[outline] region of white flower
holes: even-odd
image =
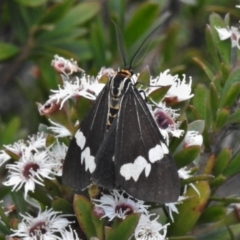
[[[183,75],[183,79],[181,80],[179,79],[175,80],[171,87],[168,91],[165,96],[165,101],[175,102],[179,102],[184,101],[193,97],[194,95],[195,94],[191,94],[192,89],[191,88],[192,80],[190,77],[189,83],[186,83],[186,75]]]
[[[57,55],[55,55],[53,61],[52,59],[51,65],[57,72],[62,73],[66,75],[70,75],[75,72],[83,71],[85,71],[78,67],[77,62],[72,59],[69,60],[64,58]]]
[[[54,165],[53,170],[57,176],[62,176],[62,167],[64,160],[66,156],[66,154],[68,147],[63,143],[59,143],[59,141],[57,141],[57,143],[50,147],[49,155],[53,162],[55,162],[55,167]]]
[[[49,161],[48,153],[45,151],[32,153],[27,150],[20,159],[15,164],[9,164],[5,167],[10,170],[9,171],[7,179],[4,183],[4,185],[9,186],[13,186],[12,191],[19,190],[24,185],[25,199],[29,190],[33,192],[35,188],[35,184],[43,185],[43,178],[53,179],[53,174],[52,169],[55,163]]]
[[[220,40],[225,40],[229,38],[231,39],[231,43],[232,47],[236,47],[237,46],[240,50],[239,40],[240,36],[240,32],[239,32],[238,28],[232,26],[230,27],[223,28],[219,27],[215,27],[216,31],[217,30]]]
[[[70,131],[62,125],[55,122],[49,119],[49,121],[55,126],[49,127],[47,128],[52,131],[55,135],[56,138],[70,136],[72,135]]]
[[[112,191],[111,190],[111,195],[107,194],[103,194],[99,200],[97,199],[93,199],[93,203],[94,202],[96,207],[98,208],[102,208],[105,214],[103,214],[102,218],[107,217],[108,217],[110,222],[112,220],[116,217],[120,218],[125,219],[126,216],[132,213],[143,213],[147,214],[147,206],[143,204],[144,202],[139,200],[133,201],[135,200],[130,199],[130,197],[124,197],[124,193],[121,194],[116,190]]]
[[[0,150],[0,166],[1,166],[6,162],[12,158],[3,150]]]
[[[61,232],[61,240],[80,240],[75,230],[72,230],[71,226],[69,231],[65,229],[62,231]]]
[[[46,134],[42,132],[38,132],[37,134],[30,136],[29,136],[27,141],[28,145],[36,149],[41,149],[46,147]]]
[[[70,222],[65,218],[64,217],[68,215],[59,215],[58,216],[59,212],[56,212],[51,209],[42,212],[41,211],[39,212],[37,217],[33,217],[29,214],[25,215],[20,214],[23,218],[22,220],[18,225],[18,229],[14,230],[11,231],[15,232],[10,236],[13,237],[19,237],[23,240],[55,240],[59,238],[54,234],[56,233],[63,232],[63,228],[67,227],[71,222]]]
[[[190,172],[191,171],[186,169],[188,168],[185,167],[183,168],[182,168],[178,170],[179,177],[183,179],[187,179],[191,177]],[[193,183],[188,184],[194,189],[196,193],[200,196],[200,192],[198,190],[194,185]],[[187,186],[185,186],[184,189],[184,193],[186,192],[187,188]]]
[[[174,221],[174,219],[172,213],[174,212],[178,214],[179,213],[177,208],[176,205],[178,205],[182,203],[182,201],[186,199],[188,197],[181,196],[180,195],[177,201],[177,202],[170,203],[166,203],[165,205],[168,209],[170,217],[173,223]]]
[[[168,227],[169,223],[164,225],[161,224],[157,221],[158,217],[153,220],[150,220],[150,216],[148,216],[144,214],[142,214],[140,218],[139,222],[135,230],[134,235],[135,239],[138,240],[162,240],[166,239],[167,229],[167,225]]]
[[[181,81],[178,76],[179,75],[172,76],[169,72],[169,68],[162,73],[160,73],[159,77],[150,79],[150,86],[147,90],[146,93],[148,97],[153,91],[154,91],[164,86],[171,86],[165,96],[165,101],[179,102],[192,98],[194,94],[191,94],[191,86],[192,82],[191,77],[188,85],[186,82],[186,75],[183,75],[183,79]]]
[[[20,140],[16,142],[11,145],[4,145],[4,148],[7,150],[20,157],[22,156],[22,152],[24,148],[25,149],[26,148],[26,144],[22,141],[24,140]]]
[[[201,134],[198,133],[200,132],[194,131],[188,131],[185,136],[184,141],[183,139],[184,144],[184,148],[186,148],[190,146],[201,146],[203,142],[203,138]]]
[[[93,100],[95,100],[97,95],[102,89],[105,85],[101,83],[98,83],[97,79],[92,79],[85,75],[80,78],[76,77],[75,80],[70,80],[64,76],[62,76],[63,80],[63,86],[58,86],[59,90],[51,90],[54,94],[50,96],[48,101],[50,102],[54,101],[59,102],[61,102],[60,106],[60,110],[62,108],[65,102],[69,99],[77,98],[81,96],[88,99]]]
[[[178,76],[177,75],[173,76],[170,73],[169,75],[170,70],[168,69],[155,78],[151,78],[150,81],[150,86],[147,90],[147,95],[149,95],[154,91],[164,86],[172,86],[174,83],[178,78]]]

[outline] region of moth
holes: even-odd
[[[76,190],[81,190],[94,183],[106,189],[122,189],[135,198],[145,201],[164,203],[177,201],[180,191],[180,183],[177,168],[161,133],[147,105],[146,101],[137,89],[133,80],[132,62],[136,55],[135,53],[128,68],[123,57],[124,68],[117,72],[108,82],[96,99],[91,109],[81,123],[79,128],[70,143],[63,166],[63,183]]]

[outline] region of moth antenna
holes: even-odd
[[[171,15],[170,12],[166,12],[160,19],[160,24],[148,34],[148,35],[143,41],[136,51],[132,58],[131,59],[129,66],[130,70],[131,69],[134,61],[136,57],[139,53],[141,49],[150,37],[158,30],[160,31],[163,26],[163,22],[167,20],[170,16]]]
[[[126,53],[125,46],[125,42],[124,42],[122,33],[118,25],[112,20],[113,23],[115,28],[117,41],[118,47],[118,49],[121,55],[124,66],[126,68],[128,64],[127,65]]]

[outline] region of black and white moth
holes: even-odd
[[[131,61],[130,67],[126,67],[118,72],[110,79],[97,98],[88,114],[81,123],[80,127],[71,141],[65,160],[63,167],[63,183],[71,187],[76,190],[81,190],[94,183],[106,189],[123,189],[129,194],[138,199],[145,201],[164,203],[177,201],[180,191],[180,181],[175,163],[152,115],[145,101],[133,83],[131,66],[133,61],[134,56]]]

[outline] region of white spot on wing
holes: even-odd
[[[134,163],[129,163],[122,165],[122,167],[120,169],[120,173],[125,179],[126,180],[130,180],[131,176],[133,178],[135,182],[137,181],[140,175],[145,168],[145,173],[146,177],[148,176],[151,170],[151,166],[144,157],[140,156],[139,156],[135,159]]]
[[[161,142],[161,144],[164,154],[168,154],[169,152],[169,150],[165,143]]]
[[[148,154],[149,160],[152,164],[153,163],[157,161],[162,159],[164,155],[163,149],[162,149],[161,145],[157,144],[156,146],[150,149]]]
[[[85,149],[84,150],[81,155],[81,163],[82,165],[84,160],[85,166],[85,171],[88,171],[89,169],[90,173],[93,173],[96,167],[95,161],[93,160],[95,160],[94,156],[91,156],[90,153],[90,148],[88,147]]]
[[[82,132],[79,130],[78,130],[75,135],[77,145],[82,149],[84,148],[86,141],[86,139]]]

